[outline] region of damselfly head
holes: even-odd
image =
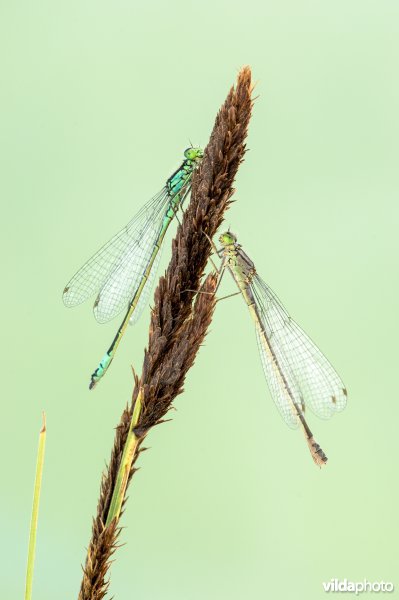
[[[197,161],[203,157],[204,153],[203,149],[198,147],[190,147],[185,150],[184,154],[185,158],[193,161]]]
[[[237,240],[237,236],[233,233],[229,231],[220,235],[219,240],[222,244],[224,246],[234,245],[235,244]]]

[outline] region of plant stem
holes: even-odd
[[[116,479],[116,483],[114,489],[106,522],[106,528],[110,525],[114,519],[118,521],[123,503],[126,490],[132,465],[139,442],[143,439],[135,435],[133,430],[137,426],[141,411],[142,395],[142,390],[140,390],[135,403],[128,433]]]

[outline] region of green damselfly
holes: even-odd
[[[237,242],[237,237],[229,231],[219,237],[222,247],[217,253],[223,257],[219,272],[221,277],[226,268],[230,271],[247,305],[255,325],[258,346],[263,368],[270,392],[277,407],[285,422],[292,428],[302,427],[313,459],[317,465],[321,466],[327,462],[327,457],[315,441],[304,416],[307,405],[319,418],[327,419],[345,408],[347,399],[347,392],[339,376],[329,362],[313,342],[291,318],[277,297],[267,284],[257,274],[254,264]]]
[[[161,191],[147,203],[131,221],[78,270],[66,286],[63,293],[63,300],[66,306],[70,307],[78,305],[94,294],[98,294],[93,307],[94,316],[99,323],[104,323],[114,318],[123,310],[127,309],[125,316],[108,350],[91,376],[90,389],[102,378],[113,360],[117,348],[129,322],[135,324],[147,303],[159,262],[161,246],[168,227],[190,191],[193,172],[203,158],[203,149],[195,147],[190,147],[184,151],[184,160],[178,169],[169,177]]]

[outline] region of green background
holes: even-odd
[[[151,600],[321,599],[324,595],[322,582],[338,578],[396,581],[397,568],[398,338],[398,54],[399,6],[397,1],[310,0],[202,2],[93,2],[2,2],[0,6],[2,291],[1,422],[2,481],[1,500],[1,597],[10,600],[22,598],[36,448],[42,408],[47,412],[48,434],[33,597],[42,600],[76,598],[102,471],[112,444],[115,426],[132,390],[131,363],[139,373],[148,336],[149,307],[136,327],[128,331],[110,373],[92,394],[87,389],[89,376],[111,340],[119,320],[98,327],[89,303],[68,311],[60,300],[63,286],[85,259],[129,220],[177,166],[189,142],[205,145],[218,109],[242,64],[251,64],[258,96],[250,129],[247,158],[238,175],[236,201],[226,217],[261,274],[342,375],[350,394],[347,410],[327,423],[311,417],[310,426],[331,460],[321,472],[313,464],[301,434],[287,429],[270,399],[260,365],[252,323],[240,297],[219,304],[209,333],[170,421],[152,432],[129,494],[121,542],[112,571],[111,591],[117,598]],[[170,257],[170,234],[162,258],[161,273]],[[232,282],[224,280],[222,294],[234,291]]]

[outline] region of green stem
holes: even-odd
[[[138,444],[140,440],[134,433],[133,429],[137,426],[140,414],[142,402],[142,390],[140,390],[135,403],[132,418],[130,424],[127,438],[123,452],[120,465],[118,470],[116,482],[109,509],[106,522],[106,528],[115,520],[118,521],[120,514],[125,494],[131,468],[135,455]]]
[[[26,579],[25,596],[25,600],[31,600],[35,554],[37,530],[40,496],[43,468],[45,451],[46,433],[46,424],[45,413],[43,413],[43,418],[42,427],[39,436],[39,442],[37,456],[36,470],[33,501],[30,531]]]

